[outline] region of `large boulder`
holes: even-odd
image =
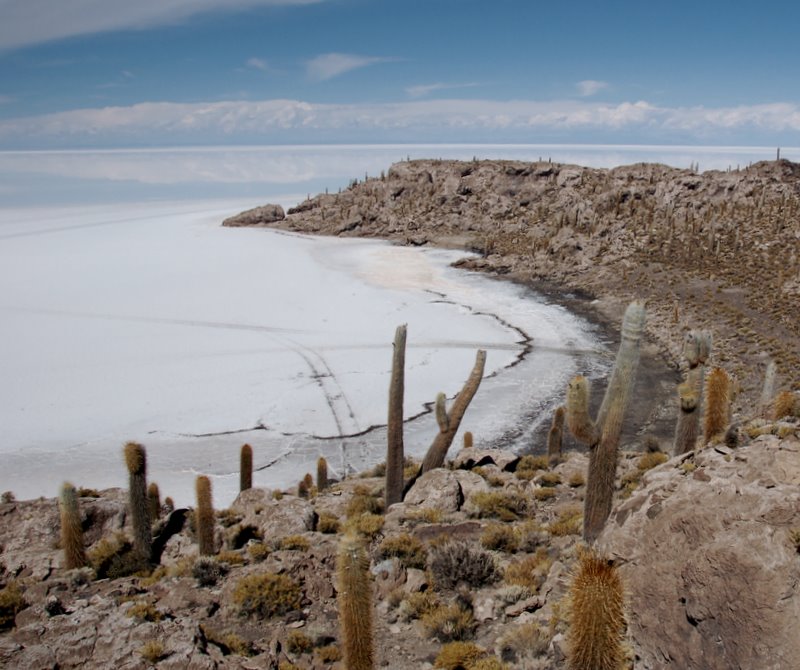
[[[629,627],[639,669],[695,668],[727,670],[757,668],[764,670],[800,667],[800,636],[796,633],[800,612],[800,561],[797,531],[800,527],[800,443],[794,436],[783,440],[764,435],[742,449],[712,448],[670,460],[646,474],[642,488],[615,509],[597,545],[619,563],[629,599]]]

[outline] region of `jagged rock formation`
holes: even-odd
[[[297,231],[346,236],[382,237],[413,245],[436,244],[468,248],[479,255],[462,262],[462,266],[503,274],[525,281],[544,280],[606,298],[618,315],[631,298],[648,299],[649,333],[677,361],[683,327],[711,327],[719,359],[751,395],[756,392],[766,356],[775,359],[784,378],[800,363],[800,347],[795,336],[800,322],[794,305],[800,295],[800,277],[797,248],[800,237],[800,165],[786,161],[763,162],[729,172],[710,171],[700,174],[656,164],[639,164],[607,170],[541,162],[420,160],[394,164],[385,175],[357,183],[338,194],[322,194],[298,204],[277,226]]]

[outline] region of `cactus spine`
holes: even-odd
[[[130,442],[125,445],[124,451],[125,459],[129,475],[129,506],[133,529],[133,547],[134,551],[140,559],[149,561],[151,552],[151,533],[150,510],[147,492],[146,473],[146,453],[144,448],[141,444]]]
[[[200,556],[209,556],[214,555],[214,512],[212,502],[211,482],[207,476],[198,476],[196,480],[196,496],[197,500],[196,517],[196,527],[199,549]]]
[[[616,569],[610,562],[587,550],[580,556],[579,565],[570,589],[571,612],[568,636],[568,659],[570,670],[620,670],[624,660],[623,640],[625,628],[624,605],[622,582]]]
[[[324,457],[320,457],[317,462],[317,488],[320,492],[328,487],[328,468],[326,459]]]
[[[693,330],[688,333],[684,342],[683,355],[688,367],[685,381],[678,386],[679,411],[673,447],[673,455],[680,455],[694,449],[699,432],[699,422],[702,406],[702,396],[705,372],[705,363],[710,355],[712,343],[711,335],[706,331]]]
[[[252,448],[249,444],[245,444],[241,447],[240,454],[240,492],[252,488],[253,460],[253,452]]]
[[[59,505],[61,529],[61,542],[64,553],[65,568],[70,569],[83,567],[87,565],[87,561],[84,548],[83,534],[76,489],[72,484],[65,482],[62,486],[59,499]]]
[[[440,467],[444,464],[445,457],[459,427],[463,417],[482,380],[486,358],[486,352],[478,349],[475,363],[471,372],[461,391],[453,402],[450,412],[443,408],[446,419],[446,430],[442,430],[442,421],[438,421],[440,429],[428,450],[421,466],[421,473]],[[437,397],[437,420],[439,402]]]
[[[709,373],[706,385],[706,407],[704,419],[704,441],[707,443],[721,433],[724,433],[730,421],[730,377],[722,367],[715,367]]]
[[[374,666],[373,629],[371,585],[369,573],[369,562],[362,541],[354,534],[347,534],[341,540],[338,548],[336,565],[337,575],[337,597],[343,645],[344,665],[348,670],[371,670]]]
[[[577,439],[586,443],[590,451],[586,496],[584,506],[584,539],[589,542],[594,541],[602,530],[611,511],[617,462],[617,454],[624,415],[637,370],[640,356],[640,343],[644,326],[646,312],[642,302],[636,300],[627,307],[623,320],[620,346],[606,391],[596,421],[592,421],[588,413],[589,390],[588,380],[582,377],[575,377],[568,386],[566,418],[570,430]]]
[[[387,448],[385,486],[385,507],[402,501],[404,484],[403,477],[404,455],[403,432],[404,374],[407,327],[404,323],[396,328],[393,350],[392,368],[390,381],[387,428]]]
[[[561,459],[563,432],[566,411],[564,407],[559,406],[555,411],[547,439],[548,463],[550,467],[557,465]]]
[[[151,524],[156,522],[160,519],[161,511],[160,492],[157,483],[153,482],[149,484],[147,491],[149,511],[150,513]]]

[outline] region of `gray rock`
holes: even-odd
[[[257,207],[228,218],[223,221],[223,226],[231,227],[254,226],[265,225],[283,220],[285,217],[284,209],[279,205],[275,204],[268,204],[263,206]]]
[[[470,469],[481,466],[490,464],[495,465],[502,470],[507,471],[512,471],[521,458],[508,450],[496,449],[484,449],[476,447],[460,449],[454,460],[454,467],[458,469]]]
[[[454,472],[441,468],[437,468],[422,475],[404,497],[404,503],[408,506],[416,506],[421,508],[436,509],[446,512],[454,512],[459,510],[464,501],[464,495],[459,481]]]

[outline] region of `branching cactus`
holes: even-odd
[[[565,418],[565,407],[559,406],[555,411],[547,439],[548,463],[550,467],[557,465],[561,459],[563,434],[563,429]]]
[[[212,501],[211,482],[207,476],[198,476],[196,480],[196,496],[197,500],[196,517],[196,529],[199,548],[199,554],[202,556],[211,556],[215,554],[214,539],[214,513]]]
[[[369,561],[362,541],[354,534],[346,534],[339,543],[336,566],[337,580],[337,599],[339,612],[344,661],[344,666],[349,670],[372,670],[374,666],[372,594],[372,587],[369,571]]]
[[[59,505],[61,528],[61,541],[66,569],[72,569],[87,566],[87,561],[85,553],[82,527],[76,489],[72,484],[65,482],[60,490]]]
[[[125,459],[129,475],[129,505],[133,531],[133,550],[140,559],[149,561],[151,552],[151,532],[150,509],[147,492],[146,473],[146,453],[144,448],[141,444],[130,442],[124,446]]]
[[[720,367],[715,367],[709,372],[706,384],[706,406],[704,420],[704,442],[707,443],[726,431],[730,421],[731,389],[731,380],[726,371]]]
[[[387,448],[385,490],[385,501],[387,509],[391,504],[402,502],[404,483],[403,479],[404,459],[403,428],[404,377],[407,325],[397,326],[393,347],[393,354],[389,393],[387,432]]]
[[[324,457],[320,457],[317,462],[317,488],[320,493],[327,488],[329,484],[328,481],[328,468],[326,459]]]
[[[711,353],[712,341],[710,332],[694,330],[688,333],[684,342],[683,355],[688,367],[685,381],[678,386],[679,410],[673,448],[673,455],[680,455],[694,449],[699,435],[699,426],[702,407],[703,391],[705,372],[705,365]]]
[[[572,379],[568,386],[566,416],[567,425],[574,437],[588,446],[590,453],[584,514],[584,539],[588,542],[594,541],[602,530],[611,511],[617,463],[619,442],[625,413],[633,386],[640,357],[640,344],[644,326],[646,312],[642,302],[636,300],[627,307],[623,320],[621,340],[619,349],[604,398],[595,421],[590,418],[589,411],[590,386],[588,380],[580,376]]]
[[[240,492],[252,488],[253,462],[253,452],[252,448],[249,444],[245,444],[241,447],[240,454]]]
[[[568,661],[570,670],[618,670],[623,667],[625,656],[623,644],[626,624],[624,613],[624,597],[621,579],[614,565],[592,552],[585,552],[580,556],[578,567],[570,589],[570,619],[568,635]]]
[[[436,408],[436,414],[439,430],[422,463],[421,473],[440,467],[444,464],[445,457],[457,432],[463,417],[482,380],[485,366],[486,354],[485,350],[478,350],[475,363],[470,375],[461,391],[455,399],[449,412],[446,409],[443,394],[437,395]]]

